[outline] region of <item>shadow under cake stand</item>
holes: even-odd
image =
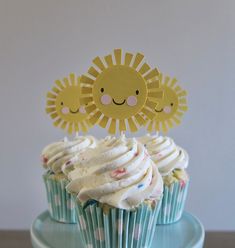
[[[203,247],[205,232],[203,226],[197,218],[190,213],[184,212],[181,220],[176,223],[168,225],[157,225],[155,233],[153,242],[151,248],[201,248]],[[34,248],[83,248],[80,235],[77,230],[77,224],[69,224],[59,223],[51,219],[48,211],[45,211],[36,218],[33,223],[30,231],[32,244]]]

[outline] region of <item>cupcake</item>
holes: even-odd
[[[51,218],[57,221],[65,223],[77,223],[73,199],[71,199],[71,195],[67,193],[65,188],[68,182],[67,177],[62,171],[62,167],[69,166],[71,169],[72,165],[79,157],[80,152],[90,147],[95,147],[96,143],[95,139],[90,136],[80,136],[71,141],[66,138],[62,141],[56,142],[49,145],[44,148],[41,155],[43,167],[47,170],[43,177],[46,188],[47,193],[48,207]]]
[[[147,135],[140,138],[139,139],[144,145],[147,149],[152,159],[157,166],[159,171],[162,176],[164,184],[163,198],[161,207],[157,222],[157,224],[168,224],[173,223],[177,221],[181,218],[183,212],[187,194],[189,182],[189,177],[185,169],[187,168],[189,159],[188,155],[186,151],[175,144],[172,138],[155,135],[151,136]]]
[[[135,139],[126,139],[123,135],[119,138],[109,137],[100,142],[95,149],[88,149],[82,153],[77,164],[75,165],[75,169],[68,174],[68,178],[70,182],[67,187],[68,192],[73,194],[75,202],[80,232],[87,247],[120,247],[124,248],[135,247],[150,247],[155,230],[156,223],[161,203],[161,199],[163,190],[163,183],[161,175],[142,144]]]

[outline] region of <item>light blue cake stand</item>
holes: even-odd
[[[174,224],[166,225],[157,225],[157,226],[152,246],[151,248],[202,248],[204,240],[204,230],[203,226],[197,218],[190,214],[185,211],[181,219],[181,220]],[[34,248],[83,248],[82,244],[81,239],[78,233],[76,224],[67,224],[59,223],[51,219],[47,210],[36,218],[31,228],[31,237],[32,243]]]

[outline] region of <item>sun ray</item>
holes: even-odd
[[[62,130],[63,129],[66,129],[67,127],[68,122],[67,121],[63,121],[61,125]]]
[[[56,108],[54,107],[47,107],[46,109],[46,113],[50,114],[51,113],[56,111]]]
[[[179,107],[179,110],[185,111],[184,112],[188,110],[188,107],[185,105],[179,105],[178,109]]]
[[[117,66],[118,65],[122,64],[121,63],[122,50],[120,49],[115,49],[114,51],[114,55]]]
[[[110,54],[106,56],[104,57],[106,58],[104,58],[107,65],[109,67],[114,65],[113,62],[112,55]]]
[[[160,131],[160,122],[159,121],[155,121],[155,127],[156,131]]]
[[[154,117],[154,113],[145,107],[142,109],[143,114],[148,118],[151,119],[155,118]]]
[[[174,91],[178,93],[179,92],[183,89],[178,85],[174,88]]]
[[[86,128],[86,132],[88,132],[88,131],[92,126],[88,120],[83,121],[84,125],[85,123]]]
[[[161,99],[163,96],[163,91],[161,90],[157,91],[153,91],[149,92],[148,96],[156,99]]]
[[[65,85],[65,87],[70,87],[71,86],[68,78],[64,77],[66,78],[63,78],[63,81]]]
[[[170,87],[172,88],[176,85],[177,81],[177,79],[175,78],[173,78],[170,83]]]
[[[73,123],[71,121],[68,126],[68,132],[70,135],[73,131]]]
[[[172,117],[172,118],[174,122],[178,125],[181,123],[180,119],[175,116]]]
[[[153,119],[149,119],[147,116],[142,113],[140,113],[140,115],[143,119],[143,126],[145,126],[149,123],[147,122],[153,121]]]
[[[101,58],[97,56],[93,61],[93,62],[101,71],[105,70],[105,67],[101,59],[99,59]]]
[[[56,80],[55,83],[61,91],[62,90],[65,88],[61,81],[60,80]]]
[[[156,79],[152,81],[148,81],[148,89],[156,89],[156,87],[159,88],[160,86],[160,82],[157,78],[157,81]]]
[[[50,117],[53,119],[57,118],[58,116],[59,115],[55,112],[51,114],[50,113]]]
[[[166,76],[164,81],[163,84],[165,85],[169,85],[170,87],[170,77],[168,76]]]
[[[176,116],[181,118],[182,117],[184,113],[179,111],[176,111],[175,114]]]
[[[85,75],[82,75],[80,80],[81,82],[82,83],[92,85],[94,84],[94,80],[89,77]]]
[[[125,60],[124,64],[125,66],[129,66],[132,60],[133,56],[134,55],[130,53],[126,53],[125,56]]]
[[[164,134],[167,133],[168,129],[165,121],[161,122],[162,126],[162,130]]]
[[[149,90],[154,89],[156,89],[156,86],[159,85],[160,85],[158,81],[155,81],[148,83],[148,88]]]
[[[88,71],[89,74],[95,78],[97,78],[97,77],[99,74],[99,72],[92,66],[91,66]]]
[[[87,128],[84,122],[84,121],[80,123],[82,132],[85,133],[86,133],[88,129]]]
[[[136,121],[139,125],[140,126],[144,125],[145,121],[145,120],[138,112],[134,117]]]
[[[85,94],[91,94],[92,92],[92,88],[90,87],[83,87],[82,89],[82,93]]]
[[[57,87],[53,87],[52,90],[54,92],[57,94],[59,94],[61,92]]]
[[[152,109],[154,109],[156,105],[156,103],[152,101],[148,100],[146,102],[146,106]]]
[[[180,100],[179,98],[179,103],[183,104],[187,104],[187,102],[186,98],[181,98]]]
[[[119,120],[119,130],[120,132],[125,131],[126,131],[126,125],[125,120]]]
[[[50,99],[48,98],[55,99],[56,99],[57,95],[53,94],[50,92],[47,93],[47,98]]]
[[[154,121],[150,121],[148,122],[147,123],[147,130],[148,132],[152,132],[154,128],[153,129],[154,123]]]
[[[130,118],[127,119],[129,127],[131,132],[136,132],[138,130],[137,126],[133,120],[131,116]]]
[[[162,86],[164,84],[163,81],[163,74],[161,73],[159,73],[158,77],[160,83],[161,81]]]
[[[92,102],[93,100],[94,99],[90,96],[85,96],[87,97],[81,97],[81,102],[84,104],[88,104]],[[83,87],[82,89],[82,94],[83,92]]]
[[[88,129],[92,128],[93,125],[91,124],[88,118],[85,120],[85,121]]]
[[[144,63],[139,70],[139,72],[142,76],[143,75],[148,72],[151,68],[150,67],[147,63]]]
[[[142,61],[144,57],[144,55],[140,53],[137,53],[135,58],[134,59],[133,66],[132,67],[136,69],[138,66]]]
[[[75,132],[79,132],[79,127],[78,122],[75,122],[74,124],[74,128]]]
[[[180,97],[185,96],[187,96],[187,92],[184,90],[178,93],[179,98]]]
[[[102,128],[106,128],[107,124],[109,120],[110,119],[106,116],[103,116],[100,121],[99,124]]]
[[[86,110],[90,113],[91,113],[95,111],[96,109],[96,108],[95,104],[92,104],[88,106],[87,105]]]
[[[58,126],[62,123],[62,119],[60,118],[57,119],[57,120],[53,122],[53,125],[57,127]]]
[[[93,125],[97,123],[99,119],[102,114],[100,111],[98,111],[88,119],[90,120],[90,121]]]
[[[53,100],[47,100],[47,106],[54,106],[55,105],[55,101]]]
[[[115,134],[116,130],[116,119],[112,119],[108,130],[109,130],[109,133],[114,134]]]
[[[147,80],[151,79],[158,76],[159,74],[159,70],[156,68],[155,68],[152,70],[148,73],[147,72],[147,76],[146,74],[144,78]]]
[[[76,84],[75,75],[74,73],[70,73],[69,78],[70,76],[70,79],[71,85],[75,85]]]
[[[174,125],[171,119],[167,119],[169,120],[166,120],[166,122],[169,127],[169,128],[173,128],[174,126]]]

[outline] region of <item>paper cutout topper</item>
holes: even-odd
[[[112,53],[103,58],[97,57],[93,60],[94,66],[90,67],[87,74],[81,76],[82,98],[83,101],[86,105],[86,110],[89,115],[89,120],[93,125],[98,123],[102,128],[108,128],[108,132],[113,134],[116,133],[118,124],[119,124],[118,131],[123,131],[127,130],[127,123],[128,123],[130,131],[134,132],[138,130],[138,127],[144,124],[146,118],[152,120],[155,115],[154,109],[158,101],[163,95],[163,91],[159,88],[160,84],[158,78],[159,72],[157,68],[151,69],[147,63],[143,62],[144,56],[138,52],[135,56],[130,53],[126,53],[122,56],[122,49],[115,49],[112,57]]]
[[[91,125],[87,119],[88,116],[85,110],[84,104],[82,106],[80,101],[81,95],[81,91],[79,78],[74,74],[70,74],[69,77],[65,77],[62,81],[60,80],[55,81],[56,86],[53,87],[51,91],[47,93],[47,104],[46,111],[54,121],[54,125],[66,130],[70,133],[77,132],[81,131],[86,132]]]
[[[180,87],[177,83],[177,80],[174,78],[172,79],[166,75],[165,79],[161,73],[159,76],[160,83],[160,87],[164,90],[164,96],[155,107],[155,116],[153,120],[146,122],[148,131],[163,131],[163,133],[167,133],[168,129],[174,127],[174,124],[178,125],[181,123],[181,119],[184,113],[188,109],[187,104],[186,95],[187,97],[187,92]]]

